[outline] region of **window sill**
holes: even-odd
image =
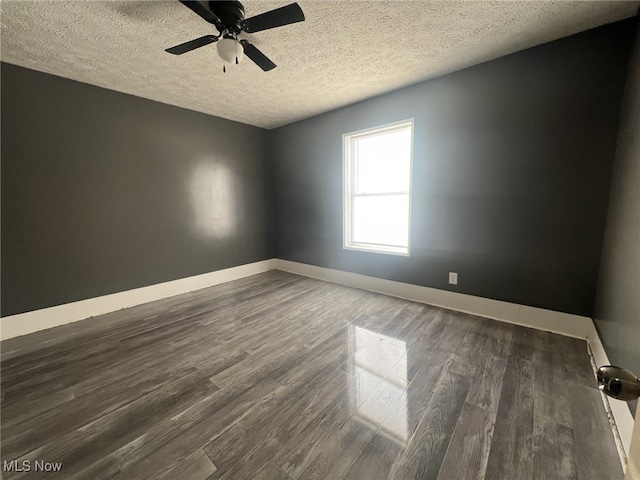
[[[385,254],[403,256],[409,257],[409,247],[401,247],[382,245],[369,244],[355,243],[355,242],[343,246],[343,249],[373,253]]]

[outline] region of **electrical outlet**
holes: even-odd
[[[449,284],[456,285],[457,285],[458,281],[458,273],[454,272],[449,272]]]

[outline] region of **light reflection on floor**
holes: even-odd
[[[404,445],[408,440],[407,400],[406,391],[408,385],[407,378],[407,354],[406,343],[385,335],[376,333],[361,327],[349,325],[350,358],[348,371],[357,378],[350,384],[350,405],[355,414],[354,417],[374,429],[380,427],[382,432],[387,434]]]

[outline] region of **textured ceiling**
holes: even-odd
[[[265,128],[273,128],[436,76],[634,15],[640,1],[518,1],[504,2],[482,1],[362,1],[298,0],[306,16],[306,22],[244,36],[257,46],[279,66],[266,74],[247,59],[224,74],[214,44],[180,56],[167,55],[165,48],[215,31],[213,27],[177,1],[157,2],[1,0],[1,59],[6,62],[119,91]],[[292,2],[246,0],[244,4],[248,17]]]

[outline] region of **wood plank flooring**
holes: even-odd
[[[351,479],[518,480],[538,479],[621,480],[622,471],[583,341],[275,271],[2,342],[1,346],[1,461],[30,461],[31,471],[3,471],[3,478],[243,480]],[[57,474],[34,471],[36,461],[63,463]]]

